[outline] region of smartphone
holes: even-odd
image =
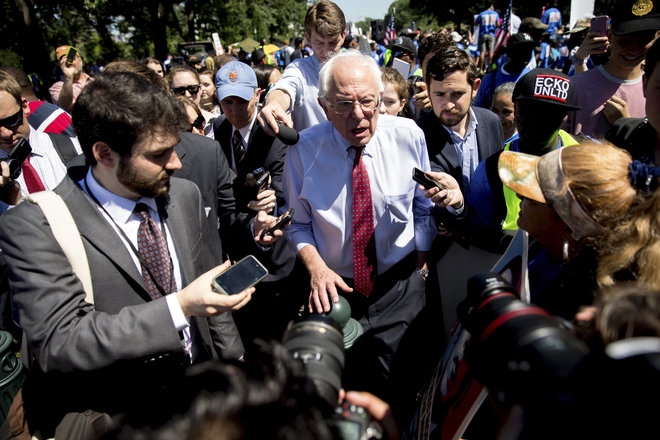
[[[257,189],[257,194],[261,193],[263,191],[268,188],[269,184],[269,180],[270,174],[268,171],[265,171],[257,180],[255,185]]]
[[[414,167],[412,172],[412,176],[413,180],[422,185],[428,190],[434,187],[436,187],[442,190],[446,188],[440,183],[436,180],[429,177],[421,170],[415,167]]]
[[[70,65],[74,63],[76,56],[78,53],[77,49],[73,48],[75,47],[70,47],[67,52],[66,57],[66,64]]]
[[[274,231],[278,229],[282,229],[290,222],[292,218],[294,213],[294,209],[290,208],[287,212],[281,215],[278,219],[275,225],[268,229],[263,231],[260,236],[260,238],[262,241],[264,237],[272,235]]]
[[[14,180],[20,176],[22,168],[24,162],[31,153],[31,147],[28,141],[24,138],[20,138],[17,143],[13,148],[5,160],[9,167],[10,178]]]
[[[607,36],[607,29],[609,21],[609,16],[604,15],[602,16],[598,16],[591,19],[591,27],[590,32],[598,34],[602,36]]]
[[[253,286],[265,278],[268,274],[267,269],[252,255],[248,255],[214,278],[212,284],[213,289],[225,295],[232,295],[237,294],[248,288]]]

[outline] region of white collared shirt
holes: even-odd
[[[293,207],[295,211],[291,225],[285,229],[287,237],[299,250],[308,245],[314,245],[325,263],[339,275],[353,278],[352,183],[353,153],[348,151],[349,144],[330,122],[326,121],[302,132],[298,143],[289,148],[286,156],[283,177],[284,192],[287,203],[286,209]],[[373,207],[378,273],[381,274],[415,250],[428,251],[437,231],[432,215],[433,205],[412,179],[412,168],[417,167],[423,170],[431,170],[423,132],[412,120],[383,114],[379,116],[376,132],[364,149],[363,158],[369,177]]]
[[[327,120],[324,111],[318,102],[319,80],[319,76],[322,65],[315,56],[312,56],[294,60],[286,67],[281,78],[275,84],[270,90],[281,90],[287,93],[291,99],[291,104],[289,109],[284,109],[291,113],[294,127],[297,131],[301,131],[305,129]]]

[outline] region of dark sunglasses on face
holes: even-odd
[[[17,113],[5,118],[0,120],[0,126],[8,129],[12,129],[22,124],[23,120],[23,109],[24,108],[20,107]]]
[[[195,85],[192,85],[173,88],[172,87],[172,92],[176,95],[184,95],[187,90],[191,95],[195,95],[199,92],[200,86],[199,84]]]
[[[199,115],[193,122],[191,128],[191,132],[193,127],[201,131],[203,130],[206,124],[205,119],[203,115]]]

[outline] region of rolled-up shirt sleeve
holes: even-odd
[[[311,210],[309,206],[300,196],[304,178],[304,169],[298,151],[295,146],[292,146],[287,153],[283,173],[283,191],[286,201],[285,211],[291,208],[294,208],[294,214],[290,225],[285,228],[286,237],[296,248],[298,252],[304,247],[308,245],[316,246],[313,231]]]
[[[433,201],[424,197],[424,191],[420,190],[415,184],[415,194],[413,202],[414,232],[415,230],[415,246],[417,251],[426,251],[430,250],[432,242],[437,234],[437,229],[433,215]],[[422,170],[431,170],[430,163],[424,136],[422,129],[413,131],[415,138],[415,147],[417,148],[420,162],[418,167]]]

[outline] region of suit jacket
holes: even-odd
[[[22,203],[0,217],[0,245],[7,261],[9,280],[15,310],[34,359],[24,396],[26,409],[31,408],[38,424],[48,434],[66,412],[93,409],[113,414],[125,409],[128,404],[159,389],[163,382],[175,378],[177,369],[186,358],[181,339],[173,323],[165,298],[150,300],[142,277],[129,252],[117,233],[77,183],[86,173],[87,167],[69,168],[69,174],[55,190],[67,204],[79,230],[89,263],[95,298],[95,306],[85,302],[82,284],[73,272],[39,207],[29,202]],[[178,257],[184,286],[216,265],[220,259],[208,243],[219,238],[215,232],[209,230],[199,190],[193,183],[172,177],[169,199],[165,205],[166,220]],[[196,344],[199,359],[217,358],[220,353],[232,357],[242,356],[243,348],[231,315],[223,314],[213,319],[195,319],[197,332]]]
[[[463,191],[462,165],[459,161],[458,154],[449,134],[432,111],[419,120],[418,125],[424,130],[432,170],[448,173],[455,178]],[[495,114],[488,110],[472,106],[478,123],[476,130],[479,157],[479,161],[484,160],[492,154],[503,149],[504,142],[500,120]]]
[[[174,148],[182,164],[182,168],[174,172],[174,176],[194,182],[200,189],[208,222],[211,229],[222,231],[220,236],[231,235],[223,233],[232,229],[233,223],[237,221],[235,210],[236,206],[232,186],[236,176],[229,166],[218,143],[206,137],[182,131],[180,141]],[[220,256],[226,249],[215,249]],[[213,241],[212,245],[220,247],[220,241]]]
[[[247,207],[248,203],[254,199],[254,193],[245,184],[247,174],[258,168],[262,167],[271,174],[271,188],[275,190],[278,208],[285,205],[282,189],[282,175],[287,146],[276,138],[267,134],[256,120],[251,130],[245,157],[237,166],[237,174],[233,184],[234,194],[236,200],[237,210],[240,214],[252,218],[257,213]],[[233,259],[239,259],[248,254],[253,254],[268,268],[270,275],[265,281],[274,281],[290,274],[295,262],[296,255],[295,248],[285,239],[278,240],[270,252],[264,252],[256,246],[252,237],[247,238],[244,234],[233,234],[228,252]],[[232,126],[225,116],[220,116],[214,120],[214,136],[220,144],[229,164],[232,164]]]

